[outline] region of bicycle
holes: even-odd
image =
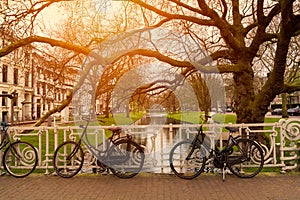
[[[138,143],[134,142],[131,136],[127,134],[125,136],[121,136],[122,127],[112,127],[108,129],[113,133],[104,143],[105,149],[101,150],[91,145],[88,138],[87,134],[87,130],[89,122],[87,119],[87,124],[84,126],[80,126],[83,130],[82,134],[77,142],[73,141],[66,141],[59,145],[55,151],[53,161],[54,169],[56,173],[60,176],[64,178],[70,178],[76,175],[82,168],[84,161],[84,156],[83,149],[81,146],[82,142],[88,148],[97,159],[97,172],[111,171],[114,175],[120,178],[131,178],[137,175],[141,170],[143,166],[145,157],[144,150]],[[95,171],[96,167],[92,170]]]
[[[235,175],[241,178],[251,178],[257,175],[262,170],[264,163],[264,157],[262,148],[256,141],[246,138],[241,138],[240,136],[234,137],[231,135],[238,129],[230,127],[226,127],[229,132],[229,137],[225,146],[221,149],[217,146],[213,149],[205,139],[205,134],[203,131],[203,123],[211,116],[206,116],[199,128],[196,135],[193,140],[185,140],[175,144],[170,153],[169,160],[170,166],[175,175],[183,179],[192,179],[197,177],[205,170],[205,166],[212,162],[213,166],[216,168],[222,169],[222,179],[225,180],[225,174],[227,168]]]
[[[37,165],[38,160],[38,156],[37,151],[33,145],[28,142],[18,140],[14,142],[12,142],[10,136],[8,132],[8,128],[9,124],[5,122],[1,122],[0,141],[0,150],[1,150],[5,148],[4,153],[2,159],[2,163],[4,167],[4,168],[8,173],[14,177],[18,178],[22,178],[27,176],[32,173],[35,169]]]

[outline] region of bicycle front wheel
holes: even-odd
[[[33,172],[37,165],[38,159],[38,155],[36,150],[33,145],[29,144],[31,143],[18,141],[13,143],[5,150],[3,157],[3,165],[5,170],[11,175],[18,178],[22,178],[27,176]]]
[[[236,144],[231,145],[229,149],[232,149],[232,153],[228,156],[228,161],[227,165],[230,171],[235,175],[241,178],[251,178],[255,176],[262,170],[264,162],[264,156],[263,151],[259,144],[256,142],[252,140],[248,139],[238,139],[237,141],[236,139]]]
[[[186,140],[188,141],[182,141],[176,144],[171,150],[169,158],[169,161],[171,169],[175,174],[177,176],[183,179],[191,179],[195,178],[201,174],[201,173],[204,169],[206,161],[205,150],[201,148],[197,147],[196,148],[192,148],[192,141]]]
[[[59,147],[55,150],[53,162],[55,172],[60,176],[64,178],[70,178],[76,175],[81,169],[83,165],[84,160],[84,156],[82,147],[77,143],[73,141],[67,141],[58,146]]]
[[[137,175],[141,170],[143,166],[145,157],[144,151],[142,147],[140,145],[133,141],[129,140],[121,140],[117,142],[109,149],[108,154],[108,160],[107,164],[114,175],[120,178],[131,178]]]

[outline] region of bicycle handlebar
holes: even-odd
[[[206,115],[200,115],[200,117],[202,120],[202,124],[206,123],[206,121],[207,123],[210,118],[213,122],[214,123],[220,124],[221,123],[212,119],[212,116]]]
[[[207,115],[200,115],[200,119],[202,120],[202,124],[206,123],[208,120],[208,119],[213,118],[211,116]]]
[[[3,121],[2,123],[1,121],[1,126],[5,128],[6,127],[11,126],[11,124],[7,122]]]

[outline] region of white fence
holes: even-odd
[[[290,119],[286,120],[282,119],[276,123],[248,124],[214,124],[204,125],[206,135],[210,138],[212,146],[218,139],[222,143],[228,133],[224,127],[229,126],[234,127],[238,127],[239,135],[243,132],[247,134],[255,133],[266,135],[269,140],[268,144],[262,144],[265,155],[265,161],[264,168],[269,167],[278,168],[283,172],[290,170],[299,170],[300,162],[300,123],[299,119]],[[170,173],[169,162],[169,152],[173,145],[181,140],[188,138],[192,138],[196,132],[197,125],[187,125],[183,124],[177,125],[170,124],[162,126],[150,126],[135,125],[122,127],[127,133],[133,135],[134,140],[143,146],[145,150],[146,156],[144,167],[144,171],[166,173]],[[74,135],[81,135],[81,128],[74,126],[57,126],[53,127],[39,127],[35,128],[29,127],[10,127],[9,130],[14,139],[29,140],[37,148],[39,159],[37,169],[42,169],[46,175],[53,172],[52,160],[54,152],[58,145],[64,141],[68,140],[75,139]],[[106,138],[105,130],[110,127],[104,126],[94,126],[89,128],[88,136],[97,148]],[[95,164],[96,159],[91,154],[87,149],[86,149],[84,170],[89,171]],[[2,153],[0,150],[0,155],[2,160]],[[1,165],[0,172],[3,169]]]

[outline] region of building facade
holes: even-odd
[[[32,79],[33,75],[31,71],[32,69],[30,65],[30,58],[28,59],[27,55],[22,54],[22,49],[18,49],[7,56],[0,58],[0,88],[1,104],[0,109],[1,117],[2,121],[10,121],[8,122],[17,121],[22,121],[31,119],[32,111],[32,104],[29,102],[32,102],[33,90]]]
[[[0,105],[1,120],[14,123],[39,119],[44,114],[51,109],[61,104],[61,103],[72,90],[74,85],[74,76],[69,73],[65,73],[61,74],[57,72],[53,66],[46,62],[40,60],[45,59],[40,55],[33,53],[31,53],[27,59],[20,59],[14,54],[25,55],[20,53],[13,53],[0,59],[0,81],[1,107]],[[69,106],[64,111],[58,114],[66,121],[69,116]],[[20,49],[15,52],[23,51]]]
[[[60,105],[61,105],[62,101],[66,99],[67,95],[71,93],[75,84],[75,78],[77,74],[77,70],[73,70],[71,66],[58,66],[48,59],[46,55],[42,55],[35,53],[33,55],[32,70],[33,78],[32,76],[33,99],[32,97],[33,107],[32,112],[33,118],[39,118],[43,116],[46,112]],[[57,114],[67,121],[70,115],[70,105],[61,112]]]

